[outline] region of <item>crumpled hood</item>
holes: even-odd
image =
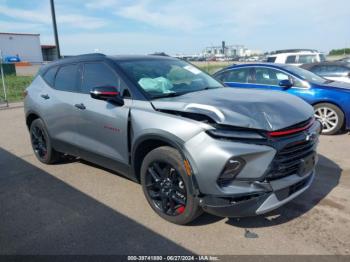
[[[264,130],[269,131],[280,130],[304,121],[313,116],[313,108],[308,104],[299,98],[281,91],[270,91],[234,88],[218,88],[220,89],[207,90],[196,92],[192,92],[181,96],[157,99],[152,101],[153,106],[159,110],[165,110],[204,114],[213,119],[216,123],[220,124]]]

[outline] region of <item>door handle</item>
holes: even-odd
[[[41,94],[41,97],[45,99],[46,100],[50,98],[48,94]]]
[[[75,104],[74,106],[79,109],[81,110],[85,110],[86,108],[84,104],[82,103],[78,104]]]

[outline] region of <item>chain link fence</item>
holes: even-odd
[[[2,106],[8,107],[7,92],[7,90],[5,82],[5,76],[3,64],[1,63],[1,59],[0,62],[0,73],[1,81],[0,98],[0,107],[4,107]]]
[[[33,79],[33,76],[26,76],[16,75],[16,69],[14,64],[0,64],[0,71],[1,69],[0,76],[0,108],[4,107],[8,107],[8,103],[14,102],[18,102],[23,100],[23,93],[25,89],[29,86]]]

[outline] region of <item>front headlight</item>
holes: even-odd
[[[206,131],[209,135],[215,138],[232,139],[256,139],[258,140],[265,139],[265,137],[257,132],[253,131],[245,130],[236,130],[216,129],[211,129]]]

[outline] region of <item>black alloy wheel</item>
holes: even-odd
[[[191,180],[192,175],[185,166],[185,160],[179,151],[173,147],[163,146],[154,149],[146,155],[142,162],[140,173],[140,179],[145,197],[151,207],[159,216],[168,221],[175,224],[184,225],[189,223],[203,213],[202,209],[199,205],[199,199],[195,194],[196,191]]]
[[[46,127],[44,123],[41,119],[36,119],[31,123],[30,128],[30,137],[33,150],[38,160],[43,163],[48,164],[53,164],[58,162],[61,158],[62,154],[56,151],[52,146],[51,140],[46,129]]]
[[[47,147],[47,143],[45,138],[44,131],[38,126],[34,126],[31,130],[31,140],[33,149],[38,158],[45,160],[47,157],[47,152],[48,154]]]
[[[167,215],[174,216],[180,215],[185,211],[187,195],[185,186],[184,182],[181,177],[175,169],[170,164],[161,162],[154,162],[147,168],[146,183],[147,193],[152,200],[155,206],[162,212]]]

